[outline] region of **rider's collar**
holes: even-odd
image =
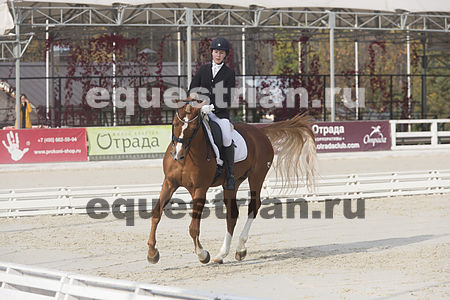
[[[212,67],[222,67],[224,63],[223,60],[221,64],[216,64],[213,59],[212,63]]]

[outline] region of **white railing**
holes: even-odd
[[[439,148],[450,148],[450,144],[449,142],[445,144],[441,141],[445,138],[450,141],[450,131],[441,130],[446,127],[444,126],[450,127],[450,119],[437,119],[433,120],[390,120],[391,132],[391,150],[408,149],[416,149]],[[413,124],[430,124],[430,131],[419,131],[397,132],[397,124],[407,124],[410,130]],[[398,145],[398,140],[410,141],[411,145]]]
[[[265,181],[261,194],[262,199],[277,198],[283,201],[294,198],[302,198],[308,201],[313,201],[333,199],[353,199],[425,194],[437,194],[450,193],[450,170],[419,171],[341,175],[327,176],[319,179],[317,183],[317,189],[312,193],[304,187],[294,190],[283,191],[281,182],[269,178]],[[152,199],[158,199],[161,187],[160,183],[149,185],[107,186],[16,189],[0,190],[0,217],[12,217],[57,214],[68,214],[87,213],[87,203],[94,198],[102,198],[108,202],[110,212],[113,204],[118,198],[130,199],[134,200],[133,210],[151,209]],[[222,197],[222,187],[209,188],[207,196],[207,206],[213,207],[216,201]],[[172,203],[177,203],[176,199],[181,200],[188,207],[192,205],[190,195],[184,188],[180,188],[173,196]],[[237,199],[249,200],[249,184],[245,181],[241,186],[237,195]],[[138,199],[145,199],[146,208],[140,207]],[[174,204],[171,208],[179,208],[178,204]]]
[[[188,290],[184,289],[106,278],[75,274],[9,263],[0,262],[0,299],[21,299],[32,300],[36,299],[40,300],[61,299],[112,299],[116,300],[175,299],[249,299],[249,297],[243,297]]]

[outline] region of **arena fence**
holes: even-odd
[[[391,132],[391,150],[406,149],[421,149],[450,147],[450,131],[448,129],[450,125],[450,119],[435,119],[433,120],[390,120]],[[400,131],[400,126],[405,127]]]
[[[320,201],[336,199],[362,199],[367,198],[450,193],[450,170],[431,170],[429,171],[418,171],[392,172],[326,176],[318,179],[316,191],[309,191],[303,186],[295,190],[287,190],[283,188],[282,182],[272,179],[266,179],[261,193],[262,199],[268,201],[275,198],[284,203],[300,198],[310,201]],[[130,210],[150,210],[152,201],[158,200],[162,184],[148,184],[143,185],[103,186],[63,187],[22,189],[0,189],[0,217],[13,217],[43,215],[55,215],[87,213],[87,203],[93,199],[103,199],[108,202],[110,211],[112,211],[114,202],[118,199],[133,199],[133,206],[125,209]],[[173,196],[169,208],[174,209],[184,209],[192,207],[191,196],[184,188],[180,188]],[[207,206],[214,207],[222,198],[222,187],[208,189],[207,200]],[[248,202],[250,190],[248,183],[244,182],[241,186],[236,198],[244,202]],[[143,202],[138,199],[145,199]]]
[[[232,300],[245,299],[249,299],[249,297],[243,297],[194,291],[177,288],[106,278],[75,274],[9,263],[0,262],[0,299],[7,299],[45,300],[54,299],[109,299],[122,300],[169,299],[228,299]]]

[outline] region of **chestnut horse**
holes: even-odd
[[[305,179],[308,186],[313,184],[316,151],[314,134],[311,128],[311,118],[302,115],[298,115],[291,119],[273,123],[261,129],[255,126],[243,123],[235,123],[235,129],[242,135],[246,142],[248,150],[246,159],[235,164],[236,191],[224,190],[223,198],[226,208],[227,233],[219,253],[214,257],[213,261],[221,264],[229,252],[232,238],[238,215],[238,207],[236,201],[236,194],[240,184],[248,178],[251,193],[251,198],[248,208],[248,218],[239,239],[235,259],[242,260],[246,255],[247,251],[245,246],[251,225],[256,216],[261,205],[260,194],[266,175],[271,167],[274,156],[274,148],[278,155],[276,166],[284,183],[297,185],[301,179]],[[199,240],[201,216],[206,200],[206,194],[209,187],[223,185],[225,178],[225,173],[213,183],[216,172],[216,159],[207,159],[207,150],[211,155],[212,149],[206,142],[206,135],[201,127],[203,117],[201,106],[205,104],[189,98],[181,101],[173,121],[172,142],[166,150],[163,161],[163,168],[165,176],[159,200],[152,211],[152,223],[150,235],[148,242],[149,249],[147,258],[150,263],[157,263],[159,259],[159,252],[156,247],[156,230],[161,218],[164,206],[168,203],[176,189],[181,186],[186,188],[192,196],[193,204],[192,219],[189,228],[189,233],[193,240],[195,252],[202,263],[209,263],[210,255],[203,247]]]

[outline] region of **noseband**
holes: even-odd
[[[185,124],[193,123],[196,119],[197,121],[197,125],[193,133],[190,137],[186,138],[180,138],[175,136],[174,131],[174,125],[172,122],[172,147],[175,147],[175,142],[180,143],[184,146],[184,150],[187,151],[193,139],[201,126],[200,122],[201,118],[200,119],[198,113],[193,119],[186,121],[180,118],[178,111],[176,113],[176,118],[177,116],[178,120]],[[171,153],[172,158],[175,160],[175,155],[173,151]]]

